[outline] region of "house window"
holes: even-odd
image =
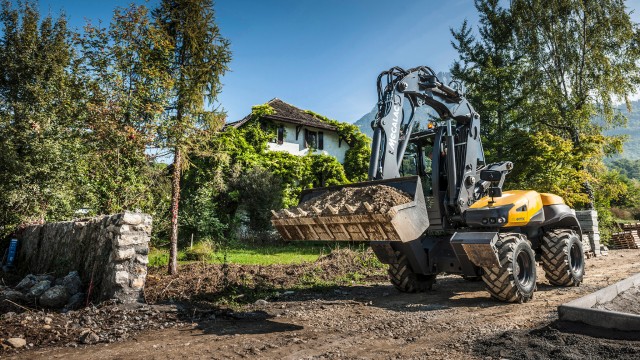
[[[277,131],[277,144],[283,144],[284,138],[284,126],[280,125],[282,126],[278,126]]]
[[[318,149],[318,144],[317,140],[318,136],[317,137],[317,132],[313,131],[308,131],[310,130],[305,129],[306,137],[305,135],[306,147],[309,148]]]
[[[319,150],[323,150],[324,149],[323,136],[323,132],[318,132],[318,136],[317,141],[318,139],[318,145],[317,149]]]

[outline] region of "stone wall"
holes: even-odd
[[[16,265],[20,273],[65,275],[71,271],[78,271],[84,285],[93,301],[101,301],[115,298],[125,302],[133,302],[142,300],[147,268],[152,219],[150,215],[139,213],[125,212],[119,214],[80,220],[28,226],[19,237],[20,243]]]

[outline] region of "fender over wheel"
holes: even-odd
[[[413,271],[406,256],[399,251],[395,251],[396,262],[389,265],[388,273],[390,280],[394,287],[400,291],[409,293],[422,292],[430,290],[436,279],[436,275],[428,275],[418,274]]]
[[[536,288],[536,267],[535,256],[530,244],[524,235],[516,233],[499,234],[499,239],[495,245],[498,251],[498,256],[500,263],[500,267],[483,268],[484,272],[483,279],[491,296],[499,300],[507,302],[526,302],[533,298],[533,294]]]
[[[582,242],[575,231],[567,229],[555,229],[544,234],[541,245],[542,255],[542,265],[546,278],[552,285],[561,286],[577,286],[582,282],[585,271],[585,260]]]

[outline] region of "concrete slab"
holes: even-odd
[[[590,325],[605,328],[626,331],[640,331],[640,315],[597,309],[592,308],[597,304],[602,304],[611,301],[621,293],[633,287],[640,286],[640,273],[639,273],[600,290],[562,305],[558,306],[559,319],[562,321],[568,321],[581,322]]]

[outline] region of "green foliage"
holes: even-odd
[[[346,175],[350,182],[355,182],[366,181],[368,176],[368,167],[371,150],[370,145],[370,139],[364,134],[360,130],[357,125],[337,121],[308,110],[306,112],[320,120],[336,127],[338,136],[348,144],[349,148],[346,152],[343,166]]]
[[[174,80],[169,89],[171,95],[165,116],[159,128],[162,147],[171,148],[180,147],[186,150],[200,146],[208,134],[205,130],[218,130],[223,123],[224,117],[215,110],[206,110],[208,104],[213,104],[221,90],[222,84],[220,80],[227,70],[231,57],[229,41],[221,36],[219,28],[215,21],[215,13],[212,0],[163,0],[153,11],[153,29],[158,32],[159,39],[156,43],[162,52],[157,59],[166,75]]]
[[[628,178],[633,179],[640,180],[640,159],[636,160],[632,160],[623,158],[613,160],[608,163],[608,167],[613,170],[616,170]]]
[[[86,25],[83,36],[75,36],[81,55],[76,62],[77,72],[81,77],[82,90],[86,97],[85,105],[86,127],[91,131],[86,134],[88,150],[87,157],[91,166],[86,169],[85,181],[91,186],[91,198],[86,200],[85,206],[95,213],[113,213],[135,208],[152,213],[158,222],[166,212],[155,212],[161,197],[154,196],[154,191],[162,182],[166,190],[164,169],[153,165],[144,150],[153,143],[157,126],[168,100],[169,88],[174,81],[162,70],[162,65],[156,60],[164,55],[166,49],[156,45],[163,40],[159,33],[151,26],[147,9],[141,6],[132,6],[127,8],[115,10],[113,19],[108,29]]]
[[[9,1],[3,1],[0,10],[0,22],[3,28],[0,34],[0,140],[0,217],[0,233],[5,234],[18,224],[26,222],[68,218],[81,206],[80,195],[84,193],[84,184],[75,184],[68,180],[79,176],[84,166],[82,155],[85,150],[82,138],[78,104],[80,95],[77,91],[77,78],[65,70],[72,67],[73,52],[64,16],[54,19],[50,16],[40,19],[36,4],[30,1],[21,3],[14,9]]]
[[[213,134],[207,145],[209,151],[191,155],[193,166],[183,174],[183,200],[181,204],[184,214],[181,218],[181,225],[187,233],[195,233],[198,238],[210,238],[218,240],[233,237],[244,226],[250,235],[266,238],[270,229],[271,210],[297,205],[299,194],[305,189],[348,183],[343,166],[332,156],[310,153],[302,157],[283,152],[267,150],[267,142],[274,137],[275,128],[269,124],[260,122],[262,116],[273,113],[273,109],[268,105],[253,106],[251,120],[240,128],[228,127],[224,131]],[[197,222],[203,218],[216,225],[214,232]]]
[[[315,154],[311,155],[307,155],[308,159],[305,159],[308,164],[308,168],[310,169],[312,182],[313,187],[321,187],[344,184],[349,182],[347,178],[343,167],[333,156],[320,154]]]
[[[580,208],[589,206],[590,200],[585,191],[585,182],[590,183],[595,195],[595,207],[599,211],[601,223],[605,228],[613,223],[610,206],[624,201],[633,187],[618,173],[605,170],[603,158],[622,151],[623,137],[604,131],[625,124],[626,119],[623,113],[613,105],[616,98],[628,100],[640,82],[640,49],[635,45],[640,34],[637,25],[630,20],[623,1],[515,0],[503,8],[498,0],[475,0],[480,17],[477,39],[466,22],[457,30],[452,30],[454,47],[461,58],[452,67],[452,74],[467,85],[467,96],[482,116],[482,133],[488,162],[510,160],[514,162],[514,168],[505,186],[509,188],[524,188],[560,194],[569,205]]]
[[[214,245],[209,241],[200,241],[185,250],[184,253],[183,259],[187,261],[207,261],[211,259],[214,251]]]

